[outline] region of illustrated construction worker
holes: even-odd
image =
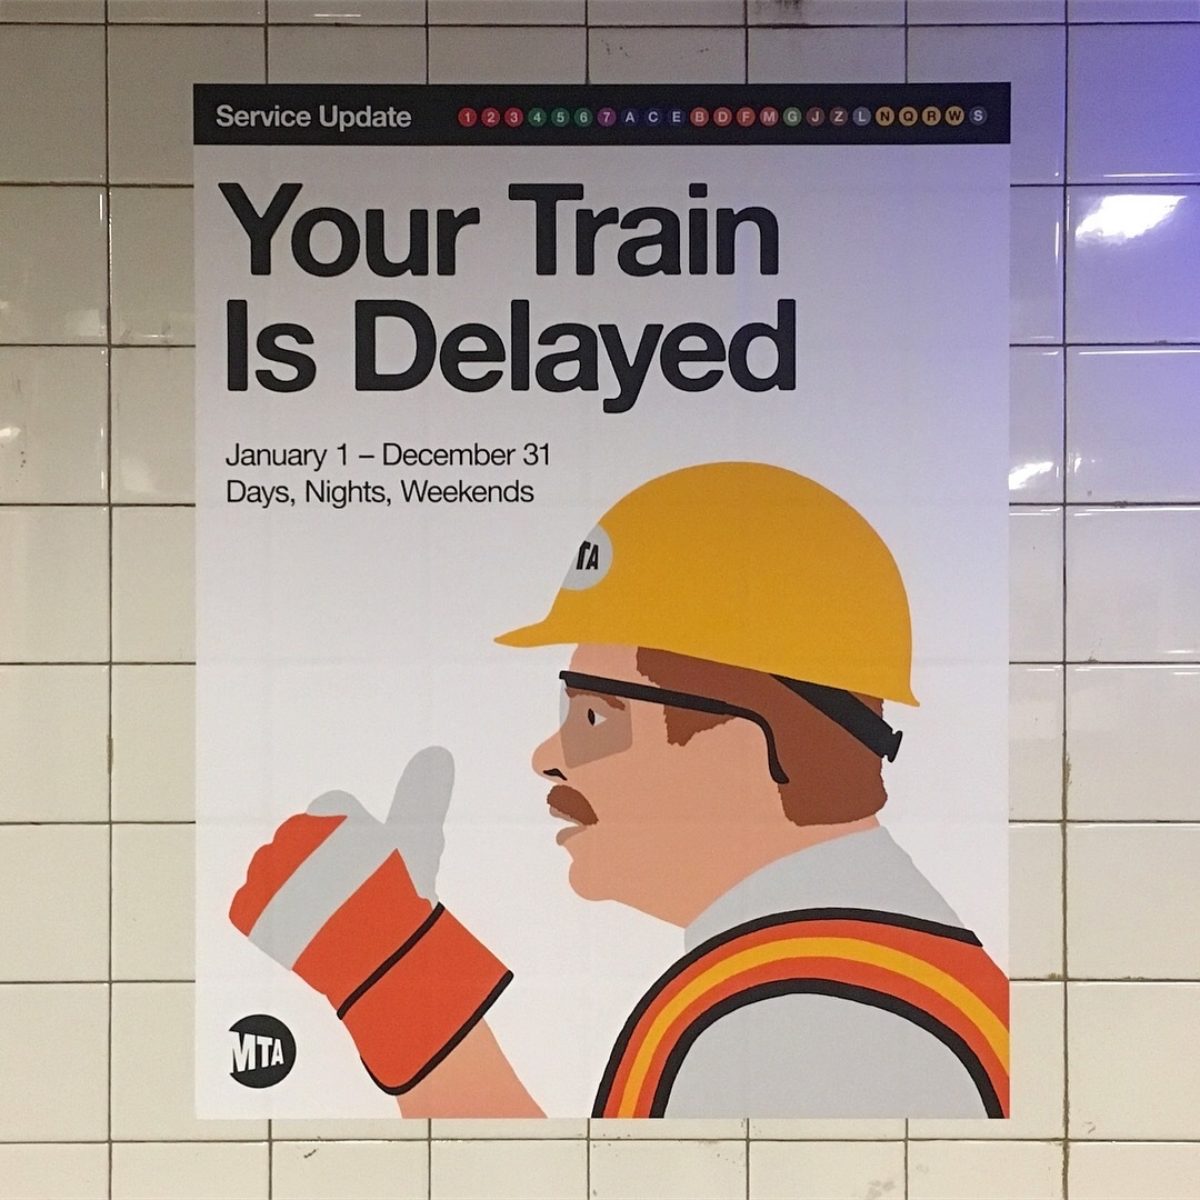
[[[562,724],[532,755],[570,863],[569,884],[584,899],[619,901],[684,929],[686,952],[648,987],[620,1033],[597,1089],[593,1115],[617,1117],[813,1117],[1006,1116],[1008,1107],[1008,994],[1005,976],[876,818],[887,799],[881,765],[896,756],[901,736],[882,717],[883,701],[910,704],[911,623],[904,584],[889,550],[860,513],[816,482],[775,466],[729,461],[685,468],[652,480],[618,501],[581,545],[546,618],[496,639],[509,646],[575,645],[562,686]],[[329,999],[376,1084],[396,1095],[404,1116],[536,1116],[541,1114],[484,1019],[512,977],[503,964],[438,902],[434,885],[454,767],[447,751],[431,747],[408,764],[386,823],[375,820],[348,794],[330,793],[287,821],[254,857],[229,914],[239,931]]]

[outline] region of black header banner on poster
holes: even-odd
[[[1010,139],[1010,84],[999,82],[918,84],[608,85],[194,85],[194,139],[196,145],[387,145],[504,146],[671,145],[836,145],[1007,144]]]

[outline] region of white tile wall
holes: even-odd
[[[107,350],[90,347],[0,347],[0,503],[104,503],[108,497]]]
[[[1069,666],[1066,676],[1067,735],[1066,750],[1070,771],[1066,800],[1069,818],[1098,821],[1127,819],[1173,821],[1200,820],[1200,794],[1188,752],[1200,727],[1200,665]]]
[[[749,82],[903,82],[905,69],[904,32],[902,27],[881,28],[859,28],[754,28],[748,34]]]
[[[266,1200],[269,1195],[268,1145],[264,1142],[255,1144],[220,1143],[208,1144],[155,1143],[117,1144],[113,1147],[112,1174],[112,1197],[116,1200],[193,1200],[201,1196],[208,1200]]]
[[[23,824],[0,827],[0,910],[5,913],[6,933],[0,945],[0,979],[16,981],[94,980],[106,978],[108,953],[109,829],[103,824]]]
[[[104,1145],[51,1145],[0,1145],[0,1200],[105,1200],[108,1196],[108,1148]]]
[[[1200,0],[427,0],[0,0],[0,913],[0,1200],[84,1197],[423,1197],[427,1200],[873,1197],[916,1200],[1191,1200],[1200,1194],[1200,1081],[1194,1051],[1200,996],[1194,881],[1200,873],[1200,802],[1193,763],[1200,720],[1200,178]],[[192,749],[190,84],[196,80],[742,80],[1009,78],[1014,82],[1012,352],[1012,718],[1014,1119],[1010,1122],[788,1122],[588,1123],[372,1121],[197,1122],[190,1109]]]
[[[781,25],[791,24],[822,25],[861,25],[878,24],[903,25],[905,18],[905,0],[808,0],[804,3],[796,3],[792,0],[748,0],[748,15],[750,24]]]
[[[1200,347],[1124,347],[1076,348],[1069,350],[1068,394],[1067,499],[1078,502],[1149,501],[1200,501],[1200,455],[1194,453],[1195,398],[1200,394]]]
[[[429,1158],[427,1146],[422,1142],[378,1142],[358,1141],[330,1142],[281,1142],[274,1144],[271,1169],[274,1200],[422,1200],[429,1195]]]
[[[1200,1079],[1194,1055],[1189,1052],[1200,1012],[1200,985],[1194,983],[1098,982],[1068,984],[1068,1037],[1069,1135],[1078,1139],[1200,1140]],[[1160,919],[1177,919],[1164,913]]]
[[[745,1141],[628,1141],[606,1140],[592,1142],[589,1166],[590,1196],[595,1200],[739,1200],[746,1195],[748,1145]]]
[[[1063,1146],[1058,1143],[1030,1142],[931,1142],[913,1142],[910,1148],[908,1171],[908,1200],[1017,1200],[1059,1200],[1063,1195]]]
[[[0,795],[0,822],[104,821],[108,812],[108,761],[109,669],[105,666],[21,666],[0,666],[0,760],[5,766],[5,786]]]
[[[864,1196],[904,1195],[904,1147],[902,1143],[808,1142],[759,1141],[750,1146],[749,1165],[749,1183],[751,1194],[759,1200],[857,1200]]]
[[[107,204],[104,191],[94,187],[5,187],[0,187],[0,243],[5,249],[0,258],[0,344],[95,343],[104,341],[107,326],[106,251]]]

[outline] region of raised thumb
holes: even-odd
[[[442,747],[430,746],[418,752],[410,759],[397,784],[387,818],[388,825],[415,823],[442,825],[448,809],[454,782],[454,761],[449,751]]]
[[[405,861],[417,892],[428,900],[435,900],[437,872],[444,847],[443,825],[449,805],[454,781],[454,761],[448,750],[434,746],[419,751],[407,764],[397,785],[387,819],[387,825]]]

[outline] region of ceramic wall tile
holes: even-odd
[[[1134,507],[1126,508],[1081,508],[1068,510],[1066,537],[1067,566],[1067,657],[1079,662],[1171,661],[1188,662],[1200,660],[1200,507]]]
[[[0,591],[0,662],[102,662],[108,659],[108,512],[100,507],[0,507],[0,573],[6,584]]]
[[[908,0],[908,21],[910,25],[925,24],[953,24],[1054,23],[1063,21],[1066,0]]]
[[[92,187],[4,187],[0,189],[0,243],[5,249],[0,258],[0,343],[96,343],[105,340],[107,326],[106,207],[103,189]]]
[[[1060,348],[1013,347],[1010,352],[1010,453],[1009,486],[1010,501],[1022,503],[1061,503],[1063,498],[1063,352]]]
[[[590,31],[588,42],[589,77],[592,83],[627,83],[650,82],[675,83],[700,82],[735,83],[745,80],[745,32],[731,28],[664,29],[644,28],[629,30],[603,28]]]
[[[0,1142],[104,1142],[108,1126],[108,1000],[106,984],[48,983],[0,984],[0,1057],[4,1071],[4,1085],[0,1092]]]
[[[94,26],[63,28],[32,26],[6,28],[0,39],[0,142],[5,148],[0,160],[0,180],[30,182],[61,181],[104,181],[104,102],[105,94],[104,31]]]
[[[170,1144],[166,1143],[115,1144],[113,1148],[112,1173],[112,1200],[233,1200],[266,1200],[270,1194],[268,1176],[268,1145],[261,1143]]]
[[[109,166],[112,183],[190,183],[192,179],[191,111],[193,83],[256,83],[264,81],[264,29],[259,26],[127,26],[112,26],[109,31]]]
[[[268,15],[270,23],[313,23],[342,25],[425,24],[426,0],[356,0],[351,4],[331,4],[326,0],[270,0]]]
[[[1063,714],[1063,675],[1061,666],[1041,665],[1023,665],[1010,667],[1009,763],[1010,817],[1015,820],[1054,820],[1062,816]]]
[[[5,913],[6,934],[0,942],[0,981],[93,981],[107,978],[108,949],[109,831],[104,825],[53,824],[0,826],[0,910]]]
[[[105,19],[105,0],[0,0],[0,22],[75,23],[103,23]]]
[[[277,1119],[272,1122],[272,1135],[277,1140],[312,1142],[317,1141],[412,1140],[424,1142],[428,1140],[430,1121],[422,1119],[401,1119],[397,1115],[378,1118],[315,1119]]]
[[[1010,923],[1010,976],[1015,979],[1061,978],[1063,970],[1062,857],[1063,853],[1062,830],[1058,824],[1036,824],[1010,826],[1010,872],[1009,895]]]
[[[856,1200],[865,1195],[887,1196],[904,1194],[904,1145],[898,1142],[793,1142],[753,1142],[749,1149],[749,1188],[754,1200]]]
[[[428,1146],[419,1142],[389,1142],[297,1143],[276,1141],[272,1156],[272,1195],[275,1200],[427,1200],[429,1193]]]
[[[746,1137],[746,1120],[734,1118],[720,1119],[663,1118],[650,1123],[639,1119],[594,1119],[589,1122],[592,1140],[621,1139],[733,1140]]]
[[[432,1143],[430,1161],[430,1196],[437,1200],[474,1200],[482,1194],[499,1200],[583,1200],[587,1193],[588,1164],[586,1143],[571,1140],[509,1141],[436,1141]],[[593,1187],[592,1197],[603,1194]]]
[[[1062,194],[1059,189],[1044,187],[1014,187],[1011,192],[1010,289],[1010,341],[1017,344],[1037,344],[1056,343],[1062,341],[1062,251],[1063,247]]]
[[[1192,979],[1200,977],[1200,928],[1193,919],[1196,899],[1196,882],[1200,877],[1200,825],[1164,824],[1075,825],[1067,827],[1067,901],[1069,960],[1072,978],[1123,979],[1127,978]]]
[[[1169,22],[1200,21],[1200,0],[1067,0],[1067,19],[1071,22],[1104,22],[1108,23],[1131,22]]]
[[[107,351],[97,347],[22,347],[0,347],[0,503],[103,503],[108,499]]]
[[[759,1139],[772,1140],[854,1141],[858,1140],[877,1141],[903,1139],[905,1132],[905,1121],[901,1119],[777,1119],[751,1118],[749,1122],[749,1135],[752,1142]]]
[[[121,824],[113,828],[112,859],[112,978],[126,980],[189,980],[195,977],[195,832],[191,825]]]
[[[269,29],[269,80],[273,83],[423,83],[425,79],[425,29],[399,26],[389,28],[318,28],[298,26],[280,26]]]
[[[1064,165],[1063,111],[1066,63],[1065,29],[1060,25],[1039,25],[984,26],[954,25],[910,29],[908,36],[908,79],[913,82],[977,81],[1006,80],[1012,83],[1011,126],[1011,176],[1013,183],[1048,183],[1062,181]]]
[[[191,348],[127,348],[114,349],[112,363],[112,489],[115,502],[157,504],[188,503],[194,499],[194,409],[193,352]]]
[[[1110,983],[1068,984],[1069,1136],[1080,1139],[1200,1140],[1200,1074],[1195,1069],[1195,1058],[1189,1052],[1200,1017],[1200,983]]]
[[[750,82],[896,82],[904,79],[904,29],[897,27],[881,28],[827,28],[753,29],[749,31],[748,68]]]
[[[566,1118],[503,1118],[494,1120],[482,1119],[434,1119],[431,1123],[431,1137],[436,1140],[459,1140],[529,1138],[536,1139],[565,1138],[587,1138],[589,1122],[587,1118],[570,1119]]]
[[[792,0],[749,0],[747,7],[749,24],[781,25],[792,24],[823,25],[867,25],[872,24],[903,25],[905,18],[905,0],[806,0],[801,5]]]
[[[909,1150],[908,1200],[1015,1200],[1058,1200],[1062,1197],[1063,1149],[1062,1144],[1037,1142],[1001,1142],[936,1141],[912,1143]]]
[[[0,1200],[109,1200],[108,1175],[108,1149],[105,1145],[79,1144],[18,1144],[0,1146]]]
[[[1140,343],[1200,341],[1200,293],[1196,292],[1193,265],[1200,256],[1200,186],[1177,186],[1153,188],[1115,188],[1073,187],[1068,189],[1067,338],[1074,343]]]
[[[262,24],[267,0],[108,0],[108,18],[111,23],[149,23],[160,24],[174,22],[196,24]]]
[[[188,345],[195,341],[192,244],[192,198],[190,189],[138,189],[113,189],[111,196],[112,317],[114,342],[152,346]]]
[[[1200,456],[1194,452],[1195,431],[1200,414],[1200,348],[1127,347],[1074,348],[1068,351],[1067,391],[1068,419],[1068,501],[1082,502],[1153,501],[1200,501]]]
[[[112,667],[112,810],[115,821],[192,821],[194,816],[195,760],[194,737],[194,667],[167,665],[119,665]]]
[[[533,25],[581,24],[585,21],[586,0],[427,0],[429,24],[470,24],[489,25],[510,24]]]
[[[1086,26],[1072,30],[1067,114],[1071,183],[1200,182],[1200,95],[1195,87],[1195,64],[1200,55],[1200,26],[1139,24],[1124,26]]]
[[[590,1162],[591,1200],[741,1200],[745,1196],[747,1161],[746,1142],[718,1141],[652,1141],[606,1140],[592,1144]]]
[[[148,507],[119,508],[113,511],[113,577],[112,616],[114,660],[125,662],[187,662],[194,659],[195,618],[194,603],[194,510],[187,508],[154,508]]]
[[[1013,508],[1010,512],[1010,658],[1017,663],[1052,662],[1062,659],[1062,509],[1045,507],[1041,508]]]
[[[1190,754],[1200,722],[1200,665],[1138,665],[1130,666],[1077,666],[1067,669],[1067,750],[1071,766],[1066,808],[1069,818],[1080,820],[1200,820],[1200,799]]]
[[[108,667],[98,666],[54,666],[0,666],[0,760],[4,765],[4,785],[0,792],[0,822],[97,821],[107,818],[108,712]]]
[[[1200,1192],[1200,1144],[1150,1142],[1118,1143],[1084,1143],[1072,1144],[1068,1174],[1071,1200],[1193,1200]]]
[[[520,82],[583,83],[586,77],[587,55],[587,37],[584,29],[575,27],[493,28],[430,26],[428,39],[429,83],[475,82],[496,83]]]

